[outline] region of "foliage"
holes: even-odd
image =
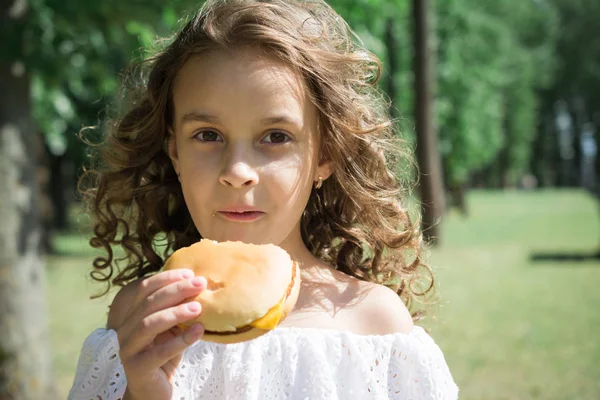
[[[468,182],[473,173],[504,159],[502,174],[505,182],[514,183],[527,171],[531,156],[531,141],[539,123],[541,95],[552,97],[548,104],[564,96],[582,95],[590,105],[600,105],[600,41],[595,40],[600,7],[596,0],[522,0],[446,0],[434,2],[436,40],[434,44],[437,85],[436,94],[437,125],[448,185],[458,185]],[[176,0],[167,3],[157,0],[108,0],[97,2],[84,2],[73,0],[31,0],[23,43],[10,41],[1,53],[19,54],[31,72],[34,116],[39,130],[44,133],[50,150],[56,155],[65,154],[79,166],[84,162],[84,147],[77,134],[83,126],[96,125],[105,118],[106,106],[116,97],[121,74],[132,58],[141,58],[157,38],[172,33],[184,11],[198,8],[202,1]],[[401,113],[401,127],[405,138],[412,139],[412,67],[411,2],[407,0],[331,0],[330,4],[344,17],[363,40],[365,45],[382,59],[386,67],[393,56],[400,68],[396,71],[384,70],[382,87],[392,78],[399,89],[392,101]],[[398,48],[386,48],[385,31],[391,19]],[[2,32],[10,37],[15,32]]]
[[[32,82],[33,113],[38,128],[45,136],[48,147],[54,155],[61,155],[67,152],[69,157],[78,164],[84,163],[84,146],[77,134],[84,126],[97,125],[104,117],[106,105],[112,101],[119,85],[120,74],[132,58],[139,58],[145,49],[151,46],[157,36],[167,34],[177,22],[177,16],[186,4],[182,1],[172,1],[167,4],[160,1],[125,1],[109,0],[94,2],[84,2],[73,0],[31,0],[27,23],[24,29],[25,43],[16,43],[5,51],[16,53],[17,57],[23,60],[31,75]]]
[[[582,152],[579,142],[586,125],[592,124],[595,134],[596,143],[600,143],[600,38],[598,26],[600,19],[600,3],[596,0],[547,0],[548,3],[557,9],[560,17],[561,34],[556,42],[556,51],[559,61],[555,80],[549,91],[545,95],[550,101],[546,101],[546,114],[552,115],[554,105],[557,101],[566,102],[574,124],[573,129],[573,158],[561,161],[563,165],[570,164],[575,173],[569,174],[568,167],[561,171],[562,178],[559,183],[569,185],[580,185]],[[588,182],[587,187],[600,195],[600,182],[597,177],[595,182]],[[600,177],[600,156],[596,156],[595,175]]]
[[[596,0],[547,0],[548,6],[554,6],[559,12],[561,27],[561,34],[556,43],[556,50],[560,60],[557,76],[553,89],[561,95],[581,95],[587,99],[590,104],[594,104],[596,112],[600,112],[600,40],[598,24],[600,17],[600,3]]]
[[[473,173],[496,163],[503,157],[502,181],[513,184],[527,171],[531,155],[531,144],[539,124],[538,92],[552,84],[556,63],[554,49],[558,27],[557,13],[554,8],[542,1],[480,0],[447,0],[434,2],[434,27],[437,37],[432,45],[435,56],[433,61],[437,80],[436,97],[437,125],[447,184],[451,186],[467,183]],[[413,118],[411,12],[409,0],[362,0],[357,3],[339,0],[330,2],[365,39],[365,44],[388,64],[390,54],[399,58],[400,71],[395,71],[393,78],[401,94],[394,98],[394,106],[401,109],[403,136],[410,140],[414,139],[411,122]],[[396,36],[400,43],[399,49],[382,49],[385,22],[389,19],[394,19]]]
[[[556,26],[556,21],[552,9],[542,9],[533,1],[514,2],[507,0],[448,0],[438,4],[439,63],[437,67],[439,84],[438,101],[439,132],[441,139],[441,148],[450,185],[466,183],[473,172],[488,166],[495,161],[502,149],[508,154],[508,172],[513,183],[528,167],[530,145],[537,125],[536,91],[549,84],[553,69],[552,48]]]

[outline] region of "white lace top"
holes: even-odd
[[[174,393],[172,398],[177,400],[214,399],[246,400],[253,399],[269,400],[402,399],[422,400],[429,399],[457,399],[458,391],[441,351],[430,336],[420,327],[415,327],[411,333],[367,336],[348,332],[322,329],[280,327],[256,339],[242,343],[226,345],[198,341],[187,349],[173,380]],[[86,338],[80,355],[73,387],[69,395],[68,400],[117,400],[122,398],[126,388],[126,379],[119,357],[119,346],[115,330],[97,329]]]

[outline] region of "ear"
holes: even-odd
[[[178,158],[178,154],[176,142],[176,137],[171,127],[168,130],[167,149],[168,155],[171,161],[176,173],[179,174]]]
[[[315,174],[314,181],[317,181],[319,177],[323,178],[323,180],[325,180],[329,178],[333,173],[335,169],[335,166],[333,161],[325,159],[322,159],[316,169]]]

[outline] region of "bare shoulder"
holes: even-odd
[[[395,291],[385,286],[369,282],[365,282],[365,295],[361,303],[360,312],[360,316],[362,323],[367,325],[373,334],[378,334],[407,333],[413,330],[414,324],[409,311],[404,303]]]
[[[112,329],[116,330],[120,327],[131,310],[132,304],[134,304],[139,285],[143,279],[140,278],[127,284],[118,291],[109,307],[109,311],[107,319],[107,329]]]
[[[310,319],[310,327],[321,327],[345,330],[364,335],[381,335],[393,333],[407,333],[413,330],[413,323],[412,318],[407,308],[399,296],[391,289],[379,284],[362,280],[330,268],[319,268],[314,272],[308,273],[303,276],[301,293],[293,313],[283,323],[292,326],[304,326]],[[309,313],[311,318],[302,317]]]

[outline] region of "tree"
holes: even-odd
[[[3,52],[0,59],[0,112],[0,186],[3,190],[0,202],[0,301],[0,399],[31,400],[56,398],[51,370],[51,361],[44,303],[44,264],[39,253],[41,235],[37,199],[37,183],[35,158],[37,142],[32,123],[29,92],[30,78],[28,66],[19,55],[19,51],[14,51],[11,58]],[[24,44],[23,30],[27,3],[23,1],[0,0],[0,9],[3,31],[1,36],[11,38],[10,42],[19,50]]]
[[[553,106],[558,102],[566,102],[573,125],[573,157],[565,162],[572,164],[571,168],[575,170],[574,178],[564,183],[570,185],[579,185],[581,153],[579,140],[584,131],[590,126],[594,127],[596,143],[600,143],[600,43],[598,39],[598,22],[600,18],[600,3],[596,0],[581,0],[577,1],[563,0],[546,0],[542,4],[555,7],[558,13],[560,34],[555,43],[555,50],[558,61],[556,76],[551,87],[544,94],[547,100],[546,115],[553,116]],[[600,176],[600,157],[596,156],[596,176]],[[600,192],[600,184],[591,189]]]
[[[388,77],[386,81],[386,92],[391,100],[390,109],[390,116],[396,121],[399,117],[399,99],[397,87],[397,79],[394,78],[400,71],[398,60],[398,55],[399,51],[398,40],[395,28],[396,22],[395,17],[391,16],[387,18],[384,39],[387,52]]]
[[[435,130],[433,103],[434,95],[434,88],[433,63],[431,59],[430,22],[431,12],[428,0],[413,0],[414,36],[414,73],[415,111],[417,138],[417,157],[419,166],[420,188],[422,211],[422,229],[427,240],[434,241],[439,237],[439,224],[444,208],[444,199],[443,184],[437,142],[437,134]]]
[[[77,176],[83,166],[88,163],[88,148],[78,135],[83,127],[100,125],[109,110],[107,106],[116,97],[121,73],[133,58],[139,58],[152,48],[157,34],[167,35],[178,22],[178,17],[186,9],[192,9],[200,5],[192,0],[174,0],[166,4],[158,0],[146,0],[141,8],[136,1],[107,0],[98,2],[85,2],[73,0],[30,0],[28,18],[23,24],[22,31],[27,40],[23,43],[11,42],[1,49],[2,53],[11,56],[20,52],[28,68],[31,84],[33,118],[37,129],[44,136],[49,159],[51,178],[50,193],[55,211],[55,224],[57,228],[67,228],[67,216],[66,207],[75,196]],[[91,141],[99,141],[103,133],[99,130],[86,130],[86,134]]]
[[[46,0],[32,3],[31,18],[26,27],[27,35],[32,39],[29,44],[30,50],[27,55],[32,71],[33,113],[37,127],[45,135],[52,175],[51,196],[55,210],[55,225],[61,230],[68,226],[66,207],[75,196],[75,184],[79,170],[87,163],[87,147],[78,134],[83,127],[99,125],[106,116],[107,108],[106,104],[113,100],[117,90],[120,72],[126,67],[131,58],[137,55],[141,46],[150,47],[155,37],[155,31],[164,29],[165,25],[177,23],[172,6],[163,6],[157,2],[147,1],[141,9],[135,7],[134,2],[126,1],[81,2]],[[88,138],[96,142],[102,134],[87,129]]]
[[[447,186],[453,192],[461,194],[477,173],[486,187],[514,186],[529,169],[532,145],[539,122],[538,93],[550,84],[555,64],[552,49],[556,32],[556,19],[552,8],[539,6],[540,2],[530,1],[515,2],[510,0],[449,0],[438,3],[437,12],[440,43],[438,54],[438,113],[441,147]]]

